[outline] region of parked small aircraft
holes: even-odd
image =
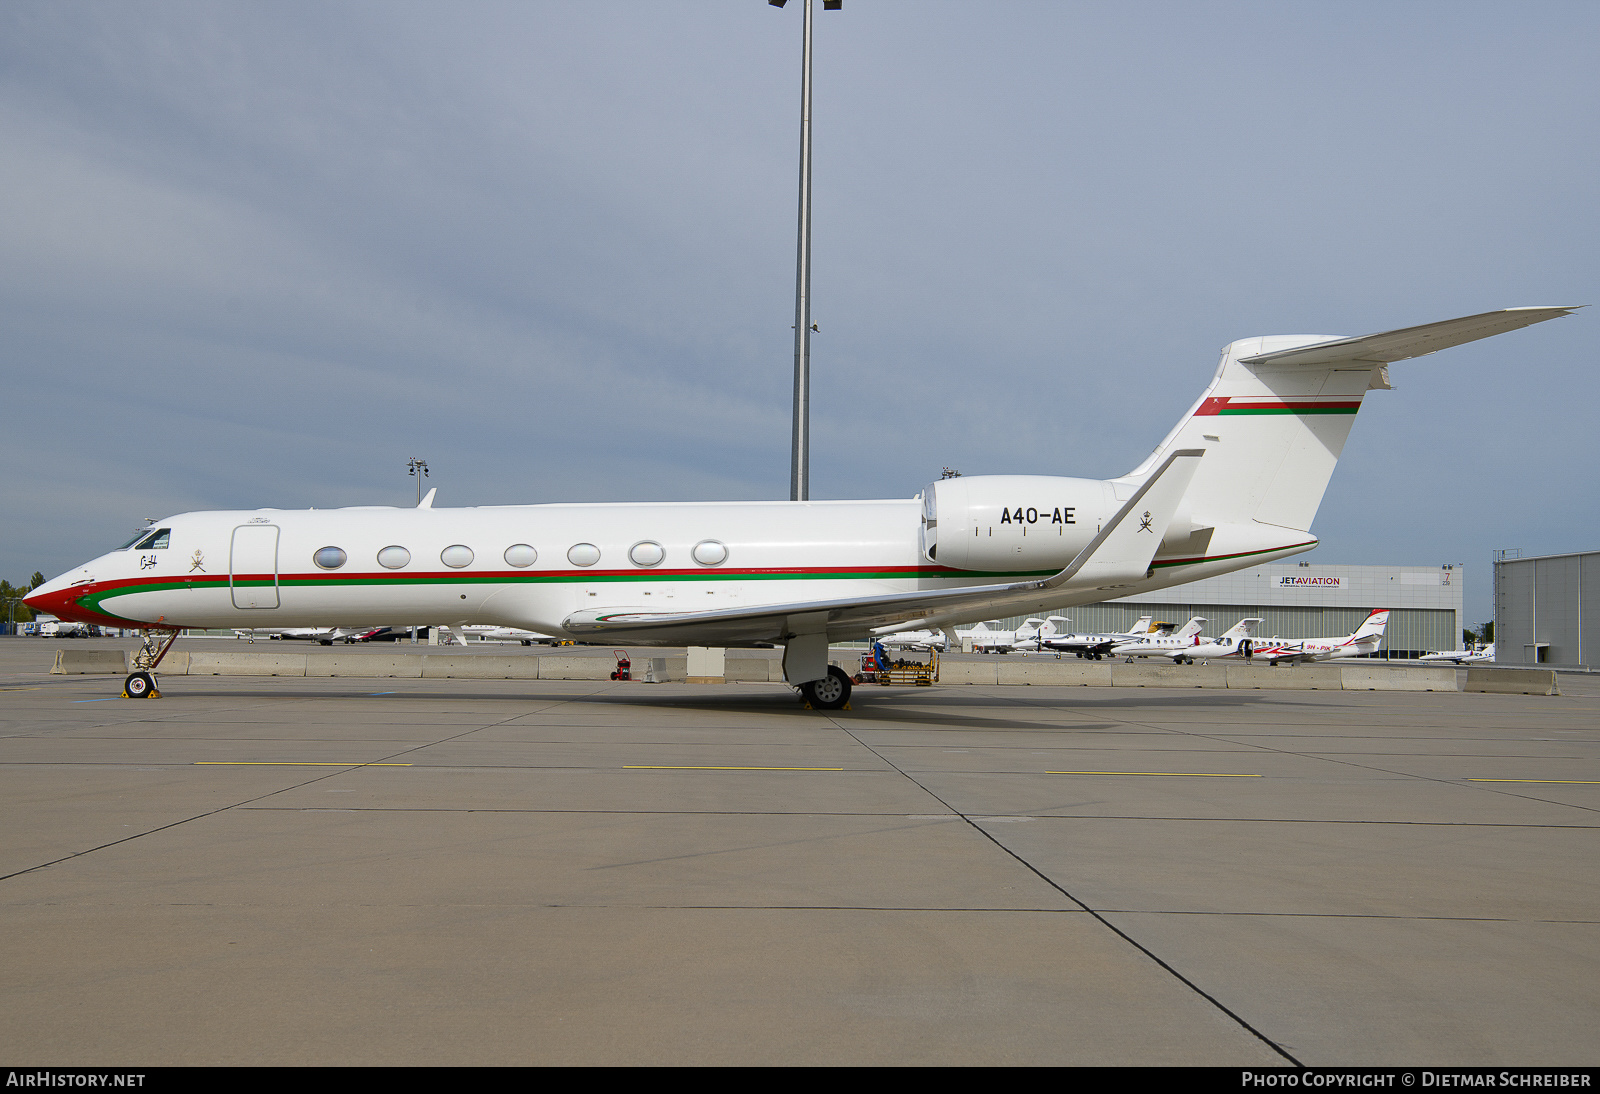
[[[1242,619],[1221,636],[1213,639],[1200,639],[1196,644],[1175,650],[1171,655],[1175,664],[1192,664],[1197,660],[1235,659],[1248,660],[1254,656],[1255,643],[1253,632],[1255,625],[1262,623],[1264,619],[1252,617]]]
[[[1390,613],[1389,609],[1375,609],[1355,632],[1347,636],[1287,641],[1277,639],[1257,644],[1253,655],[1275,666],[1281,663],[1299,663],[1355,656],[1377,652],[1381,647]]]
[[[60,575],[24,598],[29,606],[70,620],[176,634],[177,628],[326,627],[350,618],[397,625],[491,623],[572,638],[642,645],[784,646],[784,673],[814,707],[839,708],[850,698],[851,678],[827,661],[830,642],[865,639],[888,628],[941,628],[970,620],[1043,612],[1149,592],[1298,554],[1318,544],[1310,527],[1365,393],[1388,388],[1387,364],[1570,314],[1569,306],[1507,309],[1355,338],[1301,335],[1248,338],[1229,344],[1207,388],[1144,462],[1109,480],[1015,475],[953,477],[932,483],[914,498],[880,501],[512,505],[454,509],[367,507],[306,511],[262,509],[181,514],[162,520],[121,547]],[[125,682],[125,695],[149,696],[164,649],[151,648]]]
[[[1495,658],[1495,644],[1491,643],[1485,646],[1480,646],[1475,648],[1426,654],[1418,659],[1424,662],[1437,663],[1448,662],[1458,665],[1485,662],[1493,662]]]
[[[1176,658],[1208,640],[1201,638],[1200,632],[1208,620],[1204,617],[1192,617],[1183,627],[1170,634],[1153,634],[1117,645],[1111,651],[1111,656],[1122,656],[1129,661],[1134,657],[1159,656]]]
[[[1070,622],[1070,618],[1061,616],[1049,616],[1046,620],[1025,637],[1019,637],[1013,647],[1017,652],[1039,652],[1045,650],[1049,642],[1061,633],[1062,627]]]
[[[1152,633],[1153,616],[1147,615],[1141,617],[1128,631],[1115,633],[1075,633],[1057,634],[1044,643],[1045,648],[1059,652],[1071,652],[1082,658],[1099,660],[1118,644],[1127,643],[1132,639]]]

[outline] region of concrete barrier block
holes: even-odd
[[[127,661],[125,652],[121,650],[92,649],[86,650],[67,650],[57,649],[55,653],[55,658],[51,673],[56,674],[108,674],[121,675],[127,673]]]
[[[633,664],[633,675],[636,680],[645,680],[647,671],[653,676],[653,683],[685,683],[687,672],[687,657],[670,657],[654,656],[635,660]]]
[[[1454,692],[1458,690],[1456,669],[1452,666],[1387,666],[1380,664],[1347,664],[1339,666],[1343,688],[1349,690]]]
[[[538,658],[538,678],[542,680],[609,680],[611,673],[616,670],[615,659],[608,655],[598,656],[543,656]],[[643,678],[642,664],[636,676]]]
[[[357,654],[345,652],[307,653],[306,677],[321,677],[418,678],[422,676],[425,654]]]
[[[1343,690],[1343,682],[1340,666],[1314,664],[1272,667],[1264,664],[1257,665],[1229,664],[1226,668],[1227,687],[1242,689],[1295,690]]]
[[[305,677],[307,654],[253,653],[221,653],[205,651],[193,651],[190,655],[188,675],[245,676],[272,676]]]
[[[190,656],[190,651],[173,650],[168,652],[161,662],[157,670],[157,675],[185,675],[189,674]]]
[[[724,664],[724,676],[727,681],[760,682],[770,682],[772,678],[772,665],[777,664],[781,679],[781,661],[773,658],[757,658],[728,656]]]
[[[1132,663],[1115,662],[1109,665],[1112,686],[1120,687],[1215,688],[1221,689],[1229,686],[1225,666],[1204,664],[1186,665],[1169,664],[1164,662]]]
[[[1469,666],[1465,691],[1498,694],[1560,695],[1555,671],[1551,669],[1530,669]]]
[[[940,684],[986,685],[991,686],[998,684],[998,665],[993,661],[962,661],[940,660]]]
[[[526,680],[541,679],[543,670],[542,662],[549,659],[527,656],[503,656],[435,653],[421,656],[421,677],[425,679],[517,679]]]
[[[995,663],[998,685],[1110,686],[1114,683],[1110,664],[1083,661],[1076,658],[1069,660],[1041,659],[1008,659]]]

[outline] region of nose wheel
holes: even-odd
[[[159,639],[159,631],[152,629],[143,630],[141,647],[130,658],[130,667],[134,670],[125,679],[122,697],[135,699],[160,698],[161,694],[156,686],[154,671],[171,648],[179,633],[179,629],[171,628],[163,644]]]
[[[159,698],[160,694],[155,685],[153,675],[148,672],[141,671],[130,674],[125,680],[123,697],[136,699],[151,698]]]

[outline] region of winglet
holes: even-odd
[[[1042,584],[1048,587],[1114,586],[1143,580],[1206,450],[1184,449],[1173,452],[1065,569]]]

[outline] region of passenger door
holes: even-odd
[[[233,605],[241,609],[275,608],[279,606],[277,559],[279,527],[271,525],[245,525],[234,528],[230,551],[230,586]]]

